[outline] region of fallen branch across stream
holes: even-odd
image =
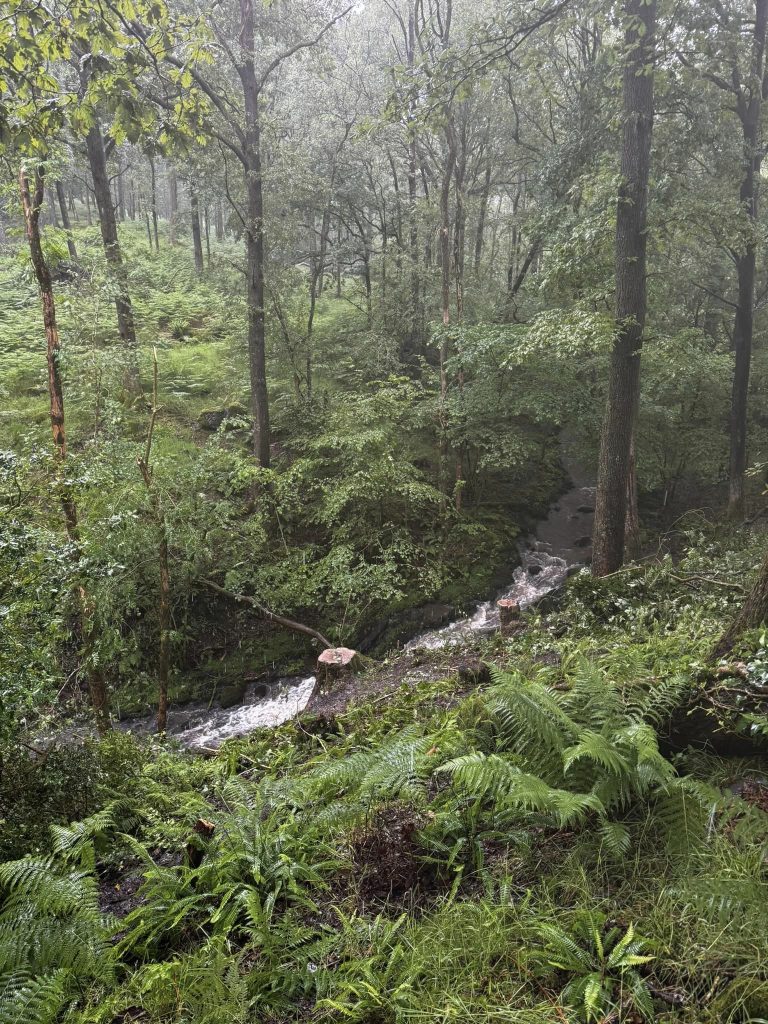
[[[200,578],[199,582],[203,585],[221,595],[226,597],[235,602],[247,605],[252,608],[265,618],[290,630],[310,636],[319,641],[327,648],[332,648],[333,644],[319,632],[310,627],[286,617],[274,613],[251,597],[230,591],[210,580],[205,578]]]

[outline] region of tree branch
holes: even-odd
[[[239,604],[245,604],[252,608],[268,620],[276,623],[288,629],[310,636],[319,641],[327,648],[332,648],[333,644],[320,633],[312,628],[271,611],[251,597],[232,592],[205,578],[200,578],[199,582],[204,586],[223,596]]]

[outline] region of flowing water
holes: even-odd
[[[495,601],[509,597],[525,609],[562,584],[572,570],[585,562],[591,554],[591,539],[595,489],[586,482],[580,467],[569,459],[566,450],[563,461],[574,485],[550,508],[547,518],[540,523],[535,535],[520,545],[521,564],[514,572],[511,583],[493,600],[480,604],[472,615],[455,620],[443,628],[418,635],[404,645],[405,652],[417,649],[436,650],[467,639],[473,634],[492,631],[500,626]],[[202,702],[170,707],[167,732],[184,746],[191,749],[216,748],[226,739],[245,735],[259,728],[276,726],[298,715],[309,704],[315,685],[315,676],[281,678],[270,684],[255,683],[246,688],[243,703],[227,709]],[[149,734],[155,730],[155,717],[127,719],[117,727],[139,734]]]
[[[521,565],[514,571],[511,583],[492,600],[479,604],[471,616],[455,620],[444,627],[415,637],[405,645],[405,650],[427,649],[436,650],[464,640],[479,632],[491,632],[499,628],[499,617],[496,602],[501,599],[510,599],[517,602],[522,609],[529,607],[563,583],[568,575],[591,557],[591,540],[594,512],[595,488],[585,482],[581,468],[565,456],[563,461],[574,485],[550,508],[547,518],[538,525],[535,536],[527,538],[520,546]]]

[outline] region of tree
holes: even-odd
[[[599,577],[615,571],[623,564],[632,438],[640,390],[640,355],[647,309],[646,281],[647,203],[654,107],[654,57],[656,13],[656,0],[625,0],[625,34],[626,54],[623,73],[624,126],[621,159],[621,179],[617,207],[616,246],[616,334],[610,364],[607,403],[601,438],[593,545],[593,573]]]
[[[179,46],[164,53],[165,64],[178,70],[172,82],[164,75],[159,88],[152,93],[155,102],[167,110],[175,110],[179,94],[191,88],[206,98],[211,107],[207,132],[227,151],[233,154],[240,164],[246,201],[244,209],[235,208],[244,228],[246,243],[246,298],[248,314],[248,345],[254,453],[260,465],[266,469],[270,463],[270,421],[266,363],[265,279],[266,269],[264,186],[262,162],[262,105],[270,81],[290,58],[317,45],[327,32],[349,12],[350,6],[326,20],[323,11],[308,1],[301,17],[288,20],[280,7],[255,9],[254,0],[237,0],[236,9],[225,17],[219,9],[207,27],[213,34],[218,59],[210,69],[204,61],[194,59]],[[149,53],[148,33],[131,21],[130,26]],[[232,103],[232,72],[239,86],[240,104]],[[310,36],[303,33],[304,24],[319,26]],[[199,55],[201,45],[193,40],[190,48]]]
[[[33,172],[32,186],[28,170],[23,165],[19,173],[19,187],[30,254],[41,302],[47,346],[48,389],[52,435],[59,463],[66,459],[67,451],[63,388],[60,367],[60,343],[51,275],[42,248],[39,225],[40,212],[45,198],[45,171],[43,165],[38,165]],[[78,584],[76,594],[78,610],[78,632],[85,645],[84,653],[87,664],[86,673],[97,729],[102,734],[110,729],[107,692],[103,676],[91,657],[93,635],[92,614],[85,588]],[[67,535],[74,547],[75,559],[80,558],[80,534],[76,501],[68,483],[59,481],[58,487]]]

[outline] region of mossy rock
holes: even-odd
[[[728,986],[712,1003],[713,1018],[718,1021],[745,1020],[768,1018],[768,983],[752,977],[734,979]]]
[[[226,421],[233,420],[238,420],[249,417],[248,410],[242,405],[238,403],[237,403],[217,409],[212,409],[204,410],[199,414],[197,422],[200,428],[207,431],[214,432],[218,430]]]

